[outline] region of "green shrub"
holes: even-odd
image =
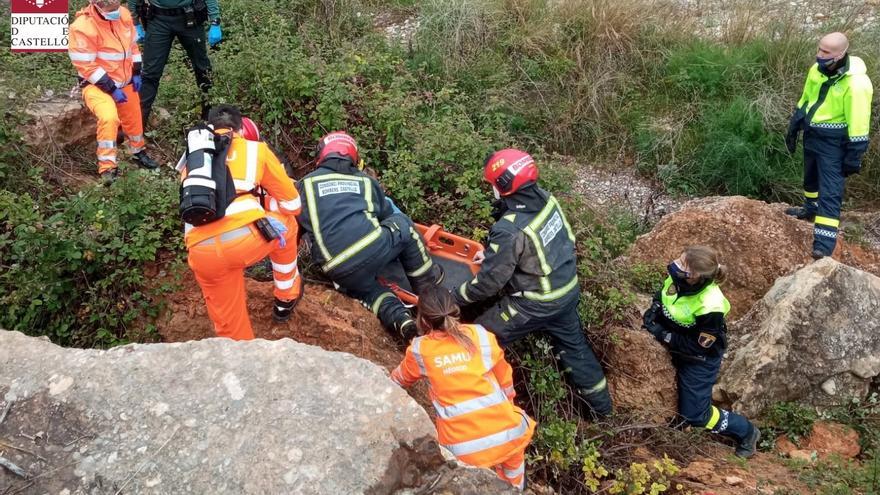
[[[157,262],[162,251],[178,252],[181,244],[181,225],[176,213],[177,184],[159,175],[130,171],[111,187],[93,186],[45,204],[32,200],[29,195],[0,191],[0,262],[5,268],[0,274],[0,308],[0,327],[36,335],[47,335],[60,344],[80,346],[111,346],[129,341],[132,332],[143,329],[143,319],[156,315],[154,292],[162,288],[147,283],[144,273],[147,264]]]
[[[729,46],[705,40],[696,40],[673,48],[667,56],[664,71],[667,79],[681,94],[683,98],[691,97],[714,98],[734,94],[751,93],[747,88],[758,84],[764,75],[765,64],[768,60],[768,44],[758,41],[739,46]]]

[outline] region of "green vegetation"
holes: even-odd
[[[656,267],[613,264],[645,227],[628,214],[592,209],[570,191],[575,172],[555,157],[557,153],[612,166],[633,163],[643,175],[658,178],[669,192],[688,194],[740,194],[768,200],[798,200],[801,160],[785,152],[781,136],[813,55],[815,39],[792,24],[780,23],[758,33],[747,25],[749,16],[724,28],[720,40],[699,39],[688,16],[648,9],[638,0],[274,0],[268,1],[224,0],[224,43],[212,55],[216,79],[212,99],[238,104],[261,125],[264,137],[281,149],[300,174],[313,166],[315,141],[327,131],[346,127],[359,141],[368,165],[375,169],[398,204],[420,222],[439,222],[459,234],[483,238],[489,222],[491,192],[480,180],[482,161],[491,149],[519,145],[537,156],[545,186],[560,195],[578,239],[583,297],[581,315],[599,354],[612,343],[603,335],[609,325],[631,319],[636,292],[651,293],[661,276]],[[62,150],[23,143],[16,129],[24,106],[48,92],[66,95],[76,80],[65,55],[15,55],[0,49],[0,255],[0,326],[48,336],[65,345],[104,346],[151,338],[150,318],[159,313],[166,277],[147,283],[158,270],[171,273],[182,257],[176,183],[171,177],[130,170],[114,187],[76,186],[58,179],[66,169],[93,175],[92,149]],[[540,478],[564,487],[566,493],[586,493],[613,476],[613,493],[657,493],[668,489],[674,465],[648,466],[630,462],[624,450],[606,454],[615,431],[584,431],[548,345],[536,342],[516,352],[531,395],[523,399],[541,424],[531,454]],[[180,49],[173,49],[156,106],[168,109],[172,118],[147,135],[169,160],[180,152],[180,129],[199,118],[199,95]],[[848,182],[849,201],[862,205],[880,198],[880,154],[868,153],[864,174]],[[398,19],[418,15],[419,26],[410,42],[391,42],[372,23],[376,11]],[[880,81],[880,44],[870,31],[853,37],[854,52],[865,58],[873,80]],[[803,435],[814,418],[792,406],[779,406],[774,426],[791,435]],[[9,38],[9,14],[0,11],[0,37]],[[870,460],[877,451],[876,438],[866,448]],[[75,0],[72,11],[86,3]]]
[[[849,426],[858,432],[862,453],[858,462],[848,461],[833,457],[829,459],[820,460],[815,466],[801,461],[789,461],[790,466],[798,472],[800,479],[819,495],[839,495],[856,493],[873,494],[880,490],[880,416],[880,396],[876,392],[864,401],[854,399],[847,404],[822,411],[792,403],[777,403],[768,412],[763,430],[764,436],[762,448],[769,449],[779,435],[784,434],[796,444],[808,435],[816,421],[822,420],[833,421]]]

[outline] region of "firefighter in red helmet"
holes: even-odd
[[[575,249],[575,236],[556,198],[537,185],[538,170],[531,155],[519,150],[505,149],[492,154],[485,163],[484,178],[492,187],[496,200],[494,215],[496,220],[490,231],[485,250],[477,254],[475,260],[483,264],[478,275],[458,288],[456,296],[460,305],[465,306],[485,301],[500,295],[500,299],[476,319],[475,323],[483,325],[497,336],[500,344],[505,346],[534,332],[545,332],[551,339],[554,351],[570,374],[577,396],[589,407],[581,410],[601,416],[611,414],[612,406],[603,371],[585,337],[577,310],[580,296]]]
[[[323,137],[318,146],[317,169],[305,176],[298,187],[305,200],[299,219],[305,237],[311,244],[312,257],[336,286],[349,295],[359,300],[376,314],[386,329],[406,340],[416,335],[417,329],[410,312],[392,292],[377,281],[376,275],[393,260],[399,260],[414,290],[418,293],[429,287],[439,284],[442,278],[442,271],[432,260],[421,236],[410,219],[394,207],[392,202],[386,197],[378,181],[363,172],[363,164],[356,141],[348,133],[336,131]]]

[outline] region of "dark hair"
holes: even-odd
[[[720,264],[718,252],[714,249],[706,246],[694,245],[686,248],[684,252],[684,259],[688,267],[688,271],[698,276],[703,280],[709,280],[722,284],[726,278],[726,270],[724,265]]]
[[[417,324],[422,333],[428,333],[432,331],[441,331],[450,335],[470,353],[476,349],[471,337],[459,326],[460,308],[449,290],[441,287],[436,287],[427,290],[420,294],[417,309]]]
[[[208,117],[208,123],[216,129],[231,129],[236,131],[242,128],[242,115],[239,109],[234,106],[226,104],[220,104],[212,107],[209,112]]]

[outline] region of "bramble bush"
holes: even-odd
[[[0,284],[4,289],[0,295],[0,327],[35,335],[47,335],[62,345],[102,347],[151,338],[149,325],[140,320],[158,316],[157,294],[170,287],[147,283],[144,273],[148,263],[156,261],[161,251],[177,252],[181,242],[181,229],[176,211],[177,185],[166,177],[130,170],[111,187],[91,186],[71,195],[58,197],[46,203],[35,200],[27,193],[0,192]]]

